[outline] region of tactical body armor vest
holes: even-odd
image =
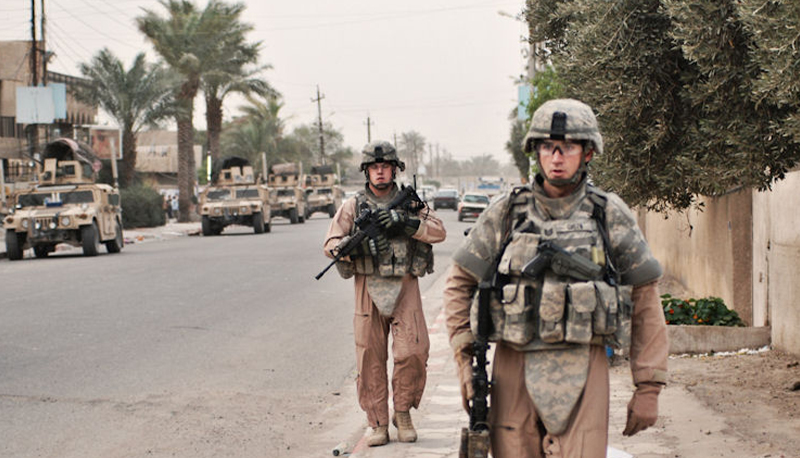
[[[503,341],[519,351],[528,351],[570,347],[570,344],[607,344],[617,347],[628,346],[630,342],[631,296],[632,287],[619,285],[619,279],[608,254],[610,249],[605,222],[606,194],[588,185],[585,195],[569,215],[556,219],[548,218],[546,209],[538,208],[531,189],[521,190],[510,197],[509,208],[511,229],[497,257],[495,284],[490,309],[494,329],[488,337],[490,341]],[[530,271],[531,261],[542,262],[541,258],[552,254],[543,251],[543,247],[551,247],[562,248],[560,258],[547,259],[547,267],[533,275]],[[477,297],[471,308],[472,333],[477,334]]]
[[[414,239],[405,235],[399,235],[389,239],[390,250],[381,253],[376,257],[366,256],[353,259],[355,272],[364,275],[375,275],[383,277],[402,277],[409,273],[417,277],[421,277],[433,271],[433,254],[431,245]],[[384,202],[379,201],[371,194],[362,189],[356,195],[356,213],[358,214],[366,209],[373,210],[386,207],[386,203],[394,197],[394,193]],[[406,210],[394,209],[399,213],[404,213]],[[354,227],[351,236],[358,229]]]

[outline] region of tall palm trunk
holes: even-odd
[[[123,160],[122,158],[123,168],[120,178],[120,187],[127,187],[133,184],[135,173],[135,168],[137,157],[137,135],[132,131],[132,126],[126,123],[123,127],[122,139],[123,147]]]
[[[220,138],[223,112],[222,111],[222,100],[216,97],[206,97],[206,118],[207,124],[208,146],[210,155],[212,160],[212,164],[216,164],[220,156]]]
[[[195,176],[193,142],[193,103],[199,87],[199,78],[193,78],[183,84],[177,98],[181,107],[180,111],[177,117],[178,137],[178,169],[179,209],[178,222],[190,222],[190,215],[191,199],[194,192],[194,184]]]
[[[193,145],[192,139],[193,135],[193,124],[191,118],[186,119],[178,119],[177,123],[178,131],[178,171],[179,207],[178,222],[190,222],[190,217],[191,196],[193,195],[193,184],[194,184],[192,167]]]

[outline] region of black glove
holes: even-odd
[[[400,226],[404,223],[407,218],[405,214],[399,213],[393,209],[389,210],[383,209],[378,209],[376,212],[377,219],[382,228],[386,231],[391,231]]]
[[[388,241],[382,234],[378,234],[375,238],[367,237],[364,238],[359,246],[354,250],[356,256],[377,256],[382,252],[387,252],[390,248]]]
[[[402,234],[409,236],[413,236],[419,228],[420,222],[418,218],[411,217],[406,213],[393,210],[377,209],[376,213],[378,221],[385,232],[391,236],[396,236]]]

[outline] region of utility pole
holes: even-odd
[[[371,124],[372,124],[370,116],[368,114],[366,123],[367,127],[367,137],[368,143],[371,143]]]
[[[316,99],[310,99],[318,104],[318,115],[319,135],[320,149],[321,161],[324,166],[326,164],[326,160],[324,146],[323,126],[321,110],[321,101],[325,96],[320,94],[319,86],[317,84],[317,95]]]
[[[32,39],[31,52],[31,57],[30,61],[32,80],[32,86],[38,86],[37,57],[37,50],[36,27],[35,0],[31,0],[31,35]]]
[[[40,4],[41,8],[41,20],[40,24],[41,34],[41,38],[40,42],[41,46],[42,70],[42,76],[41,80],[43,86],[47,86],[47,69],[48,57],[46,47],[45,33],[46,27],[45,0],[41,0]]]

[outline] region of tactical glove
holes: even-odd
[[[624,436],[632,436],[641,431],[655,424],[658,416],[658,397],[663,385],[652,382],[643,382],[638,385],[627,407],[627,423],[623,433]]]
[[[399,212],[392,210],[378,209],[376,211],[378,222],[386,233],[392,236],[403,234],[410,237],[416,233],[420,225],[420,220],[409,216],[408,214]]]
[[[387,210],[383,209],[376,210],[377,219],[382,228],[387,231],[390,231],[400,226],[404,223],[406,218],[404,214],[399,213],[393,209]]]
[[[457,366],[458,376],[460,383],[460,387],[462,399],[462,406],[469,415],[470,411],[469,402],[474,396],[474,391],[472,381],[472,360],[473,352],[471,343],[463,345],[459,350],[456,350],[454,357]]]
[[[362,241],[360,245],[355,251],[361,256],[378,256],[381,252],[385,252],[389,250],[389,244],[386,238],[382,234],[378,234],[376,237],[365,237]]]

